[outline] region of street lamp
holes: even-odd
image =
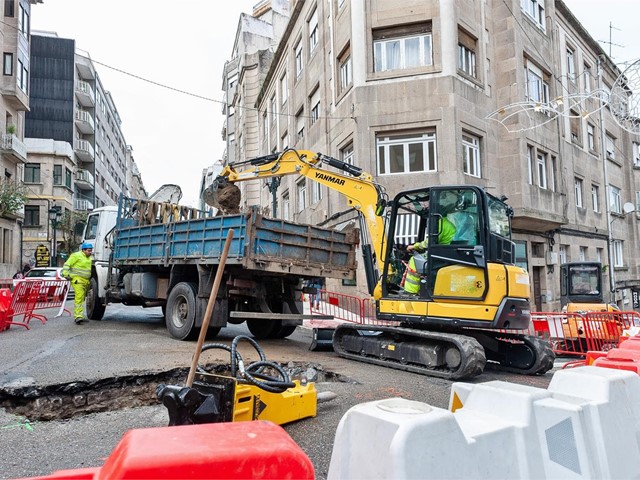
[[[48,211],[48,215],[52,227],[53,233],[53,237],[52,254],[50,259],[50,263],[52,267],[57,267],[57,244],[56,231],[61,219],[62,214],[60,206],[53,205]]]

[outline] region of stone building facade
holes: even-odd
[[[632,310],[632,291],[640,288],[636,213],[625,214],[624,204],[636,204],[640,189],[639,138],[620,128],[610,109],[599,102],[611,89],[621,73],[561,0],[328,0],[299,0],[292,2],[289,22],[265,72],[255,104],[240,94],[228,99],[236,132],[257,130],[258,136],[236,138],[230,158],[240,161],[251,158],[248,151],[263,155],[290,147],[320,152],[350,162],[373,174],[392,197],[399,191],[431,184],[478,184],[497,196],[505,195],[515,212],[513,223],[517,262],[530,272],[532,308],[541,312],[560,309],[559,264],[572,261],[601,261],[605,272],[606,300]],[[348,207],[342,196],[308,180],[291,177],[283,178],[276,193],[280,217],[304,223],[321,224]],[[273,200],[266,188],[259,188],[261,205],[268,206]],[[364,273],[359,271],[358,286],[351,287],[354,294],[363,293]],[[395,234],[412,239],[410,223]],[[239,76],[237,92],[248,87]]]

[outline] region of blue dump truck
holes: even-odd
[[[87,314],[91,319],[101,320],[109,303],[163,308],[168,332],[176,339],[192,339],[198,336],[229,229],[234,232],[207,335],[211,339],[228,323],[238,324],[246,321],[249,330],[256,338],[283,338],[291,335],[304,318],[300,301],[304,281],[318,277],[351,280],[356,276],[356,250],[359,240],[359,229],[343,232],[262,216],[256,208],[246,213],[220,216],[204,216],[204,212],[174,204],[133,199],[121,196],[117,205],[97,208],[88,217],[83,239],[94,244],[94,265],[87,300]]]

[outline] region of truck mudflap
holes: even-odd
[[[336,353],[344,358],[445,379],[460,380],[474,377],[483,372],[486,360],[483,348],[474,338],[462,335],[397,327],[376,327],[351,324],[342,324],[337,327],[333,336],[333,347]]]

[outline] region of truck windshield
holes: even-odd
[[[496,198],[488,197],[489,215],[489,223],[491,232],[506,238],[510,238],[510,208],[505,204]]]

